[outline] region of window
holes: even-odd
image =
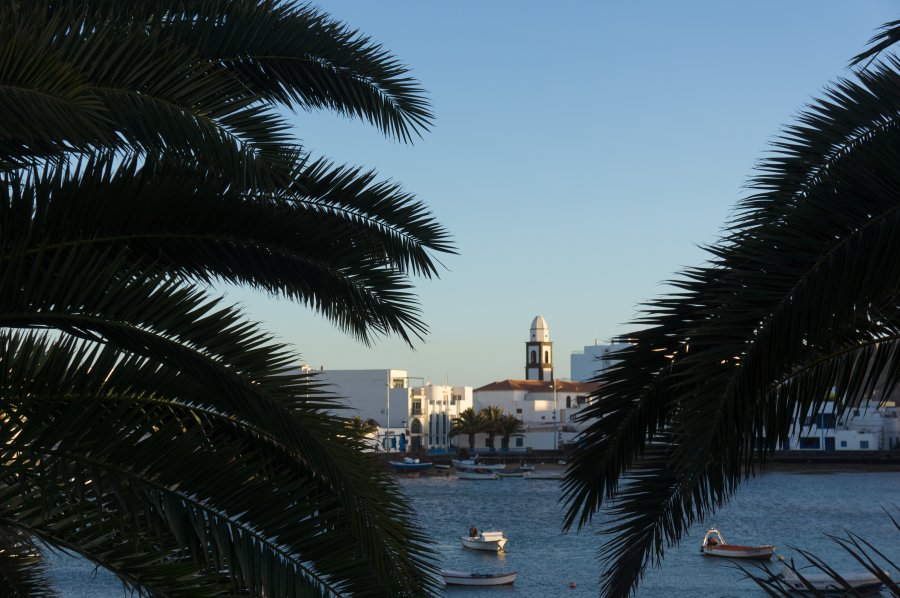
[[[842,448],[846,448],[847,446],[847,441],[842,441],[844,440],[840,441],[840,447]]]
[[[536,351],[532,350],[530,353],[530,363],[534,364],[534,362],[535,364],[537,359],[536,355]]]
[[[567,396],[566,399],[566,408],[571,408],[571,396]]]
[[[820,439],[817,437],[801,437],[799,440],[799,448],[804,450],[813,449],[820,449]]]
[[[549,363],[549,352],[545,350],[544,353],[544,361],[545,363]]]
[[[521,437],[516,437],[516,447],[523,447],[524,445],[524,439]]]
[[[869,449],[869,441],[867,440],[863,441],[860,441],[860,449],[862,450]]]
[[[404,378],[394,378],[391,382],[391,387],[396,389],[399,388],[405,388],[404,384],[405,380]]]
[[[545,416],[541,416],[541,420],[545,420]]]
[[[522,413],[522,409],[521,408],[517,408],[516,411],[517,414],[521,414]]]

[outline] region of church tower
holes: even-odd
[[[542,316],[538,315],[533,320],[530,331],[530,340],[526,342],[526,380],[553,380],[552,350],[552,344],[549,340],[549,328],[547,322]]]

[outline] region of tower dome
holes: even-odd
[[[549,327],[545,319],[541,315],[537,315],[534,319],[531,325],[530,334],[530,341],[549,342]]]

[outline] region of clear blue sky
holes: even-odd
[[[831,80],[848,73],[846,65],[883,23],[898,17],[900,5],[889,1],[601,2],[342,0],[319,4],[326,12],[375,38],[407,65],[429,93],[436,115],[435,128],[412,147],[395,143],[365,124],[325,113],[295,115],[297,134],[313,152],[343,163],[367,165],[417,195],[452,233],[460,254],[441,258],[446,266],[439,280],[417,282],[428,337],[413,350],[393,337],[367,348],[302,306],[241,291],[229,291],[228,297],[298,350],[310,366],[331,368],[400,368],[433,381],[477,387],[497,379],[524,377],[524,344],[532,318],[541,313],[549,323],[558,377],[568,377],[570,352],[629,330],[640,304],[666,291],[665,281],[682,267],[700,264],[706,257],[698,246],[715,240],[756,164],[780,129]]]

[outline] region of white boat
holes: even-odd
[[[478,468],[478,469],[501,470],[506,468],[505,464],[488,464],[478,463],[476,459],[459,460],[451,459],[451,463],[458,469],[473,469]]]
[[[458,470],[457,475],[458,479],[477,480],[494,480],[499,479],[498,474],[494,471],[478,469],[473,470]]]
[[[564,479],[564,472],[558,471],[529,471],[524,473],[523,477],[526,479],[537,480],[560,480]]]
[[[508,539],[505,538],[502,531],[484,531],[475,536],[461,536],[461,540],[463,547],[476,550],[494,552],[503,551]]]
[[[785,566],[779,575],[782,581],[794,591],[805,592],[823,592],[827,594],[849,595],[849,589],[826,572],[796,572],[789,567]],[[842,578],[856,593],[863,594],[878,592],[884,585],[880,578],[868,571],[846,572],[837,572],[838,576]],[[888,576],[889,572],[883,571],[884,575]]]
[[[485,586],[508,585],[513,584],[517,576],[517,572],[495,573],[489,573],[473,572],[469,573],[449,570],[444,570],[440,572],[444,579],[446,585],[467,586]]]
[[[775,549],[775,545],[758,545],[752,546],[728,544],[720,531],[715,528],[711,528],[705,535],[700,547],[701,553],[705,556],[715,556],[719,557],[732,558],[756,560],[769,560],[773,556]]]

